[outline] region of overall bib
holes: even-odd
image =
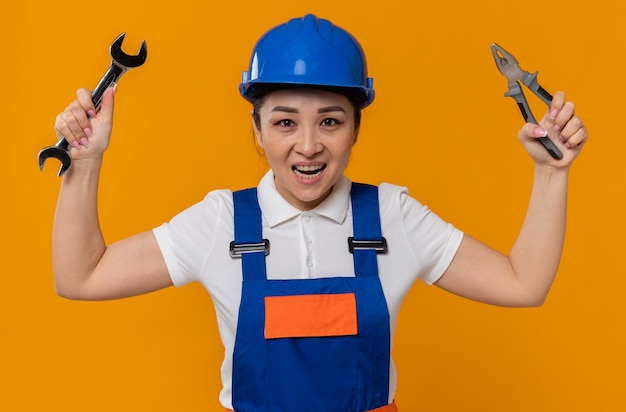
[[[354,183],[351,192],[354,234],[349,243],[354,259],[355,277],[337,277],[313,279],[267,280],[265,258],[269,251],[269,242],[262,238],[262,220],[255,187],[233,193],[235,220],[235,241],[231,243],[231,255],[234,248],[241,252],[232,256],[241,257],[243,275],[242,294],[233,356],[232,395],[234,412],[283,411],[288,412],[337,412],[396,411],[395,406],[389,404],[390,333],[389,313],[378,275],[375,245],[379,245],[384,240],[381,233],[377,187]]]

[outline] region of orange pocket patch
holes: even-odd
[[[265,297],[265,339],[271,339],[280,338],[337,336],[356,335],[358,331],[356,309],[356,300],[353,292],[343,294],[321,294],[307,295],[273,296]]]

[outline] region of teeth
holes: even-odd
[[[307,165],[303,165],[301,166],[295,166],[291,168],[296,172],[296,173],[302,177],[312,177],[320,172],[325,169],[325,165],[317,165],[313,166]]]
[[[306,173],[307,172],[315,172],[321,170],[323,167],[323,165],[319,165],[317,166],[296,166],[296,170]]]

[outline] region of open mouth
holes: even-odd
[[[314,178],[323,172],[326,167],[326,163],[321,165],[317,165],[307,166],[302,165],[298,166],[292,166],[292,170],[295,174],[301,178],[308,179]]]

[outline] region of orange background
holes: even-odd
[[[1,238],[0,335],[0,411],[218,411],[219,369],[222,353],[209,296],[198,284],[114,302],[73,302],[55,296],[51,272],[50,231],[60,179],[56,178],[57,161],[51,160],[42,173],[35,162],[39,149],[56,141],[52,128],[55,116],[73,99],[76,87],[94,87],[109,65],[108,46],[119,33],[127,32],[123,48],[133,54],[145,37],[150,51],[145,65],[126,74],[120,83],[116,102],[115,133],[102,176],[100,214],[108,242],[157,226],[216,188],[240,188],[255,185],[266,167],[254,149],[247,103],[238,96],[237,87],[255,41],[268,27],[311,11],[350,30],[365,47],[378,98],[364,113],[363,129],[347,173],[351,179],[373,183],[385,181],[408,186],[413,195],[459,228],[504,252],[510,248],[523,219],[533,167],[515,137],[523,119],[512,99],[503,97],[507,81],[497,72],[488,46],[495,41],[515,55],[526,70],[540,70],[539,82],[549,91],[566,90],[589,128],[592,140],[572,170],[566,247],[558,277],[545,306],[537,309],[504,309],[473,303],[418,283],[402,309],[394,351],[399,371],[398,405],[402,411],[616,411],[623,407],[626,371],[623,291],[626,287],[623,264],[624,202],[624,29],[626,5],[622,0],[582,2],[565,0],[513,2],[479,0],[422,2],[412,0],[375,2],[326,0],[253,2],[157,1],[112,2],[4,0],[0,6],[2,92],[0,102],[4,146],[0,169],[3,182]],[[539,99],[527,93],[537,115],[545,111]]]

